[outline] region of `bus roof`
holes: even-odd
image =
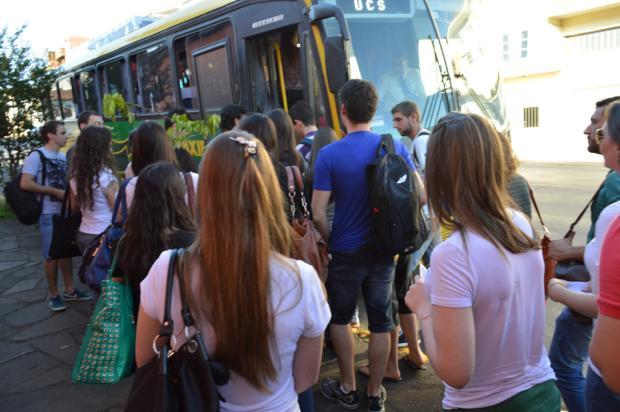
[[[204,0],[181,10],[175,12],[165,17],[145,26],[106,45],[91,52],[82,55],[62,66],[65,70],[69,71],[90,61],[97,59],[115,51],[128,44],[131,44],[143,39],[161,32],[167,29],[234,2],[235,0]]]

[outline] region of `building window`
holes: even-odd
[[[528,52],[528,31],[522,31],[521,36],[521,58],[527,58]]]
[[[503,61],[508,61],[509,59],[509,36],[508,34],[504,34],[502,38],[502,51]]]
[[[536,107],[525,107],[523,110],[524,128],[535,128],[539,127],[539,107],[535,106]]]

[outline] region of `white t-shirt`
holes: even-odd
[[[463,389],[455,389],[446,384],[443,408],[480,408],[495,405],[519,393],[554,377],[544,345],[545,321],[544,291],[543,286],[544,264],[541,250],[533,250],[518,254],[503,250],[504,255],[490,242],[474,232],[468,231],[466,235],[466,249],[461,234],[456,232],[434,249],[431,259],[431,267],[427,274],[431,303],[438,306],[458,308],[472,307],[475,327],[475,371],[469,383]],[[532,229],[526,217],[512,210],[514,224],[527,234],[532,235]]]
[[[88,205],[80,205],[82,217],[79,231],[83,233],[92,234],[100,234],[109,226],[112,220],[112,209],[109,205],[106,198],[105,191],[112,182],[118,182],[117,178],[111,170],[107,168],[99,172],[99,183],[97,186],[97,179],[93,183],[93,197],[94,203],[92,208]],[[77,182],[75,178],[71,178],[70,184],[73,194],[77,196]]]
[[[597,220],[595,226],[595,233],[594,237],[586,246],[584,252],[584,262],[591,278],[591,286],[593,294],[598,295],[599,289],[599,281],[600,255],[602,243],[611,224],[620,213],[620,201],[611,204],[604,208]],[[588,362],[591,369],[601,377],[600,372],[593,363],[589,357]]]
[[[404,144],[411,155],[413,161],[419,173],[424,174],[426,162],[426,156],[428,144],[429,136],[430,135],[429,131],[425,129],[421,129],[416,136],[412,139],[407,136],[402,136],[400,142]]]
[[[131,178],[131,179],[126,186],[125,192],[126,196],[126,202],[128,210],[129,210],[132,204],[135,192],[136,185],[138,180],[139,176],[137,176]],[[199,175],[193,172],[190,172],[192,178],[195,194],[197,199],[198,184]],[[180,172],[181,178],[185,184],[185,179],[184,174]],[[188,198],[186,193],[185,198],[185,202],[188,203]]]
[[[292,366],[297,343],[302,336],[310,338],[321,335],[329,323],[331,315],[324,291],[313,267],[301,261],[286,259],[289,264],[297,264],[299,275],[279,257],[273,256],[270,261],[271,285],[271,304],[275,311],[274,316],[275,339],[271,351],[275,354],[273,358],[277,373],[275,381],[268,383],[267,388],[272,393],[261,392],[256,389],[243,378],[232,371],[229,383],[219,387],[219,392],[227,401],[220,404],[223,411],[243,411],[282,412],[299,410],[297,394],[295,390]],[[163,320],[167,273],[170,256],[170,251],[164,251],[154,263],[147,276],[141,283],[141,304],[149,318]],[[177,348],[186,341],[183,331],[178,283],[176,278],[171,309],[174,323],[174,333],[177,339]],[[199,324],[209,354],[214,353],[216,344],[216,332],[209,323]],[[199,282],[199,269],[197,265],[192,266],[192,290],[197,290]]]

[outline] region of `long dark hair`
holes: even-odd
[[[268,112],[267,115],[273,122],[275,126],[278,143],[278,159],[280,163],[286,166],[290,166],[294,165],[300,167],[303,161],[300,155],[295,148],[295,135],[292,121],[289,115],[281,109],[275,109]]]
[[[111,132],[106,127],[96,126],[88,126],[81,131],[78,137],[72,162],[72,177],[76,179],[77,193],[77,200],[80,205],[87,206],[92,209],[94,205],[93,186],[99,185],[99,175],[102,170],[107,168],[114,174],[114,163],[110,145],[112,138]]]
[[[123,271],[134,285],[138,284],[146,275],[151,266],[161,252],[169,247],[170,236],[173,230],[184,230],[191,231],[195,230],[190,210],[185,200],[186,187],[177,168],[169,162],[156,162],[143,169],[137,181],[133,203],[125,225],[126,229],[120,256]]]
[[[251,134],[263,143],[265,148],[272,159],[272,161],[277,162],[278,158],[278,148],[277,133],[272,120],[262,113],[253,113],[243,117],[239,124],[238,128]]]
[[[134,176],[138,176],[145,167],[153,163],[160,161],[166,161],[175,165],[178,165],[172,144],[164,128],[154,121],[144,121],[135,131],[132,141],[132,168]]]
[[[323,127],[318,129],[313,138],[310,158],[308,164],[308,168],[306,172],[306,180],[309,188],[313,188],[312,187],[314,176],[314,168],[319,151],[325,146],[329,145],[337,140],[337,136],[335,131],[328,127]]]

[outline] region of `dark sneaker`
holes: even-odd
[[[63,295],[63,299],[66,301],[82,301],[91,300],[93,295],[87,292],[80,291],[79,289],[75,288],[73,292],[71,293],[64,292]]]
[[[408,342],[404,334],[401,329],[398,339],[398,347],[400,348],[404,347],[408,347]]]
[[[326,378],[321,382],[320,389],[322,395],[328,399],[337,401],[341,406],[347,409],[352,410],[358,409],[360,406],[360,401],[359,396],[356,390],[353,390],[345,393],[341,388],[340,381],[334,379]]]
[[[62,299],[59,295],[58,295],[51,297],[49,301],[49,306],[52,311],[56,312],[61,311],[65,311],[66,307]]]
[[[379,396],[367,396],[368,400],[368,405],[369,403],[368,410],[370,412],[384,412],[385,410],[384,404],[387,396],[385,388],[381,384]]]

